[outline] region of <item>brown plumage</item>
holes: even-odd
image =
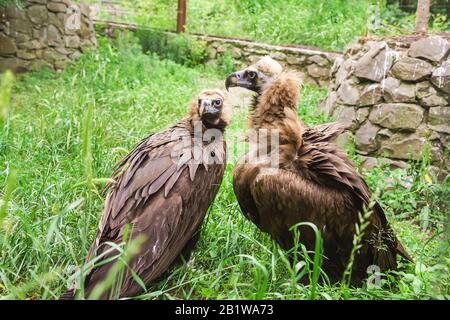
[[[129,266],[142,280],[147,286],[162,276],[175,263],[181,260],[180,255],[187,261],[192,250],[197,242],[202,221],[216,194],[223,178],[226,150],[222,134],[230,119],[230,109],[224,101],[224,93],[218,90],[205,90],[190,105],[187,117],[165,130],[151,135],[143,140],[119,163],[113,176],[115,181],[109,188],[96,237],[87,257],[87,261],[111,248],[106,242],[121,244],[126,224],[132,239],[143,236],[144,241],[139,251],[129,262]],[[126,270],[119,293],[115,297],[110,296],[111,292],[105,292],[102,298],[131,297],[143,292],[143,288],[134,280],[130,272]],[[87,276],[84,284],[85,297],[89,297],[94,287],[104,279],[115,261],[94,268]],[[193,135],[197,129],[202,134],[208,131],[214,135],[214,139],[207,135]],[[62,298],[73,298],[74,290],[69,290]],[[118,252],[114,251],[106,255],[104,259],[115,256]]]
[[[279,64],[266,56],[254,66],[232,74],[227,78],[226,87],[241,86],[257,92],[250,113],[250,124],[253,129],[277,130],[279,134],[279,168],[270,170],[271,165],[268,157],[253,162],[248,152],[234,169],[234,190],[243,213],[263,231],[268,233],[285,249],[290,249],[294,244],[290,227],[300,222],[313,222],[321,232],[324,245],[324,256],[322,268],[332,282],[340,281],[349,261],[358,215],[369,202],[372,194],[365,182],[345,153],[337,147],[333,141],[345,128],[342,124],[335,123],[306,128],[299,119],[296,111],[300,82],[295,73],[283,73]],[[367,266],[378,265],[382,271],[397,269],[397,253],[409,260],[410,258],[388,224],[383,209],[376,202],[369,218],[370,223],[365,232],[361,248],[356,254],[352,272],[352,284],[360,284],[367,276]],[[313,230],[305,225],[300,228],[300,241],[309,250],[314,251],[315,236]],[[269,145],[269,151],[274,149],[275,145]]]

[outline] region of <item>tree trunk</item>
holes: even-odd
[[[185,31],[186,17],[186,0],[178,0],[177,22],[177,27],[176,31],[177,33],[181,33]]]
[[[415,31],[418,32],[427,32],[428,28],[428,23],[430,15],[430,0],[418,0],[418,2],[416,14],[416,24]]]

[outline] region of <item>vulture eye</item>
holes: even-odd
[[[200,99],[198,99],[198,107],[202,106],[201,105],[202,100]]]
[[[221,99],[217,99],[213,101],[214,105],[217,107],[221,106],[222,104],[222,100]]]
[[[249,71],[248,73],[248,77],[251,79],[253,79],[257,76],[256,72],[252,71]]]

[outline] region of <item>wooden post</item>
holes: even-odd
[[[185,31],[186,17],[186,0],[178,0],[177,22],[177,27],[176,31],[177,33],[181,33]]]
[[[416,15],[416,22],[415,31],[418,32],[427,32],[428,28],[428,23],[430,15],[430,0],[418,0],[417,10]]]

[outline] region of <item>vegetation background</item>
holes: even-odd
[[[110,177],[114,164],[145,136],[167,126],[183,116],[189,101],[205,87],[223,87],[223,79],[234,67],[232,59],[225,54],[217,65],[203,65],[204,44],[185,35],[166,38],[157,31],[140,31],[137,38],[129,35],[114,41],[98,36],[99,49],[86,54],[58,75],[46,69],[14,77],[8,73],[1,75],[0,111],[0,297],[4,299],[56,299],[72,282],[80,279],[85,268],[84,259],[95,233],[105,196],[101,190]],[[377,196],[399,238],[414,258],[414,264],[401,264],[400,271],[382,275],[380,287],[349,288],[345,283],[335,285],[313,283],[307,287],[298,283],[298,277],[308,277],[317,267],[307,260],[297,268],[289,263],[284,252],[266,235],[262,233],[241,214],[232,190],[231,169],[235,160],[244,152],[244,143],[238,143],[233,146],[221,189],[205,220],[200,241],[189,263],[173,270],[168,277],[150,287],[141,299],[387,299],[449,299],[450,244],[449,239],[449,200],[450,178],[440,183],[429,169],[430,153],[426,147],[419,161],[406,170],[377,169],[363,174]],[[405,34],[414,20],[413,15],[383,1],[264,1],[188,1],[188,30],[248,38],[275,43],[304,44],[339,50],[356,37],[368,34]],[[156,28],[173,29],[175,18],[174,1],[142,1],[122,1],[123,5],[150,11],[152,19],[140,22]],[[318,102],[325,96],[326,90],[311,86],[303,86],[299,103],[299,116],[308,126],[329,121],[317,108]],[[243,137],[247,112],[245,106],[237,106],[227,136]],[[437,31],[448,31],[449,24],[440,8],[429,24]],[[382,23],[374,31],[368,22],[373,6],[379,8]],[[347,145],[348,154],[356,161],[354,147]],[[129,248],[125,244],[121,248],[125,254]]]
[[[187,2],[187,15],[186,28],[188,32],[244,38],[264,42],[278,44],[292,44],[316,46],[324,49],[341,50],[351,41],[360,36],[373,35],[388,35],[409,33],[414,30],[417,0],[328,0],[324,1],[306,0],[225,0],[219,1],[193,0]],[[99,18],[127,21],[154,28],[168,30],[176,30],[177,1],[169,0],[116,0],[124,11],[115,15],[104,11]],[[450,31],[448,0],[431,0],[431,14],[429,26],[431,31]],[[92,3],[99,2],[95,0],[87,0]]]

